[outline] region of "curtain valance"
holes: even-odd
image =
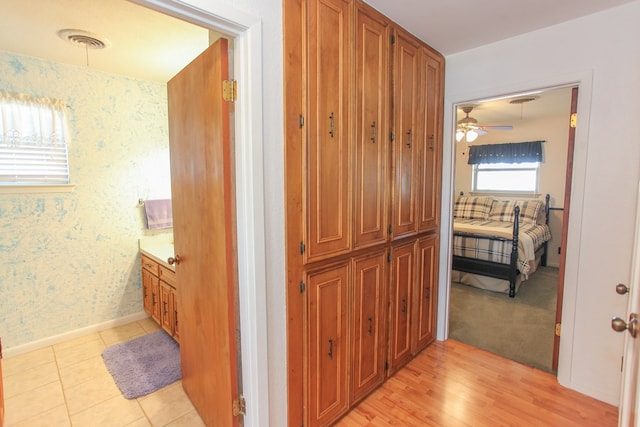
[[[542,143],[545,141],[530,141],[530,142],[478,145],[471,146],[469,150],[468,164],[516,163],[537,162],[542,162]]]

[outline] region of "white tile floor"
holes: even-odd
[[[159,329],[158,325],[150,318],[85,336],[42,349],[14,357],[3,359],[3,375],[5,398],[5,427],[23,426],[38,427],[78,426],[83,427],[99,426],[103,427],[182,426],[195,427],[204,425],[182,388],[180,380],[147,396],[129,400],[123,397],[104,364],[101,353],[108,346],[134,338]]]

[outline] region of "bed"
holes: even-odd
[[[506,292],[513,298],[522,282],[535,272],[538,266],[546,266],[548,240],[552,239],[548,224],[549,216],[549,194],[543,199],[502,199],[490,197],[468,196],[459,196],[454,205],[453,246],[453,280],[473,286],[498,292]]]

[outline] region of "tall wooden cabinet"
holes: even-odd
[[[439,246],[443,83],[444,61],[442,56],[360,0],[293,0],[284,2],[286,177],[287,213],[287,299],[289,424],[311,426],[332,424],[435,339]]]

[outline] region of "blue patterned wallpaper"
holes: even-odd
[[[137,313],[142,310],[138,239],[147,233],[138,199],[170,198],[166,85],[8,53],[0,51],[0,90],[64,99],[70,107],[69,127],[72,137],[69,146],[70,182],[76,186],[71,193],[0,194],[0,334],[4,347],[8,349]]]

